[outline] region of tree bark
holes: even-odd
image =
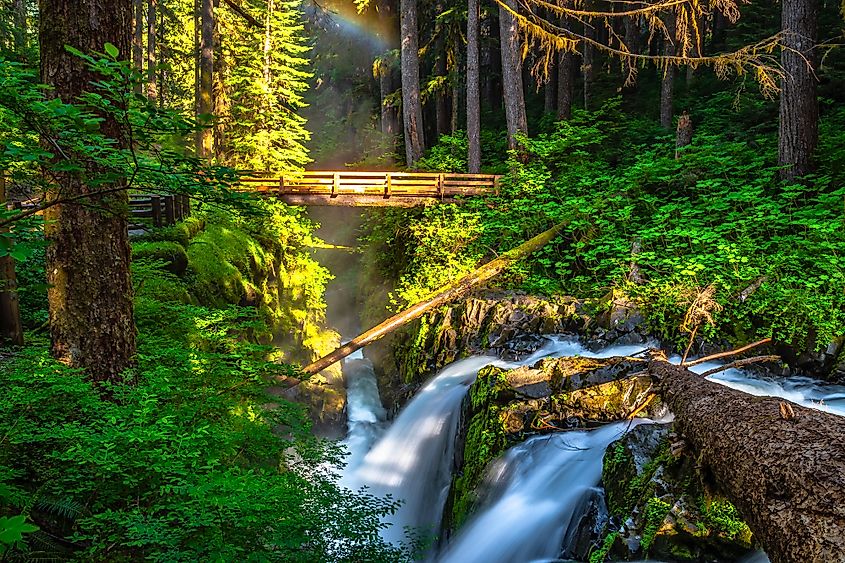
[[[411,166],[422,157],[424,146],[422,111],[420,95],[420,82],[419,59],[417,13],[417,5],[416,0],[400,0],[401,64],[402,98],[404,132],[406,151],[406,166]]]
[[[557,120],[569,120],[571,117],[574,94],[574,86],[575,54],[568,52],[561,52],[558,67],[557,94]]]
[[[143,72],[144,63],[143,62],[143,55],[144,15],[144,4],[143,0],[133,0],[133,27],[134,31],[132,45],[132,58],[134,67],[140,72]],[[142,82],[139,78],[138,82],[135,86],[136,93],[141,93],[143,88]]]
[[[118,380],[121,373],[132,364],[135,352],[135,341],[127,218],[128,196],[125,190],[104,195],[93,195],[85,201],[86,205],[58,204],[45,212],[45,232],[49,245],[46,252],[49,313],[53,356],[70,366],[84,368],[93,381]],[[40,0],[41,80],[52,88],[50,94],[70,103],[91,88],[91,82],[100,79],[85,63],[65,50],[67,44],[85,52],[102,51],[106,43],[113,43],[124,57],[129,55],[132,30],[133,0]],[[56,181],[47,194],[48,201],[64,197],[83,196],[92,190],[76,175],[53,171]],[[127,146],[119,122],[105,115],[100,127],[103,134],[114,139],[119,146]]]
[[[379,59],[378,66],[378,73],[381,104],[381,130],[385,135],[395,136],[398,132],[397,114],[396,107],[388,102],[388,97],[394,92],[393,81],[393,70],[389,60],[383,56]]]
[[[813,170],[813,157],[818,141],[818,107],[813,59],[818,27],[818,0],[783,0],[782,5],[782,27],[784,34],[784,47],[781,54],[781,64],[786,74],[781,84],[779,120],[779,164],[784,167],[781,171],[782,178],[789,180],[806,175]]]
[[[14,259],[10,256],[1,256],[0,261],[0,345],[11,345],[22,346],[24,342],[20,314]],[[4,173],[0,171],[0,209],[5,209],[6,203],[6,181]],[[8,232],[8,229],[0,228],[0,233]]]
[[[156,58],[157,38],[157,26],[156,22],[157,16],[157,6],[158,0],[148,0],[147,21],[147,94],[150,99],[155,101],[158,95],[157,86],[157,62]]]
[[[755,397],[712,382],[654,356],[648,370],[659,380],[663,398],[673,413],[679,429],[722,490],[736,506],[773,563],[824,563],[845,560],[845,418],[791,404],[776,398]]]
[[[557,113],[557,107],[558,73],[559,61],[554,61],[550,66],[547,80],[544,85],[544,113],[548,114]]]
[[[13,32],[14,38],[14,46],[16,55],[21,62],[26,62],[28,58],[27,56],[28,44],[28,29],[27,4],[25,0],[14,0],[13,6],[14,28]]]
[[[561,223],[507,252],[498,258],[478,268],[473,272],[440,290],[432,297],[416,304],[362,334],[329,354],[307,366],[303,369],[304,373],[313,375],[340,360],[397,329],[420,317],[428,311],[457,299],[469,293],[472,289],[496,276],[521,259],[541,248],[554,239],[566,224]],[[281,376],[281,380],[288,379]]]
[[[467,126],[468,148],[468,173],[479,173],[481,164],[480,131],[480,15],[480,0],[468,0],[467,37]]]
[[[434,142],[438,141],[440,136],[448,134],[451,117],[451,109],[447,97],[447,89],[445,84],[436,92],[435,101],[436,125],[436,132],[437,138]],[[437,42],[438,57],[435,63],[435,75],[438,77],[447,77],[445,43],[441,37]],[[438,13],[442,12],[442,4],[439,8]]]
[[[685,110],[678,120],[676,134],[676,159],[680,158],[681,154],[680,149],[689,145],[692,143],[693,131],[693,126],[691,118]]]
[[[589,111],[592,107],[592,103],[594,75],[594,66],[595,51],[594,47],[586,42],[583,42],[582,51],[583,94],[584,109]],[[591,23],[587,22],[584,25],[584,36],[590,39],[595,39],[596,34],[594,28]]]
[[[673,103],[675,68],[673,65],[668,65],[663,72],[661,87],[660,110],[660,124],[665,129],[671,130],[673,125],[674,110],[673,109]],[[666,27],[668,36],[664,40],[664,45],[663,52],[666,57],[672,57],[675,53],[675,17],[674,13],[669,13],[666,17]]]
[[[199,63],[198,108],[198,115],[206,126],[199,133],[197,143],[197,151],[199,156],[203,158],[211,158],[213,151],[214,133],[208,118],[213,113],[213,70],[214,50],[213,46],[214,36],[214,0],[200,0],[201,4],[200,17],[201,26],[199,52]]]
[[[517,135],[527,133],[527,121],[525,108],[520,45],[518,33],[518,23],[511,13],[499,5],[500,35],[502,66],[503,94],[507,126],[509,149],[518,149]],[[518,10],[516,0],[505,0],[505,4],[513,11]]]

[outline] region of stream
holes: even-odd
[[[593,353],[572,338],[552,337],[543,348],[519,362],[507,362],[491,356],[473,356],[448,365],[428,381],[392,421],[386,420],[371,362],[359,355],[344,362],[348,396],[348,433],[344,442],[350,453],[340,483],[352,489],[367,487],[369,492],[403,500],[402,506],[389,520],[383,538],[398,545],[409,530],[424,542],[439,536],[441,515],[449,492],[454,448],[462,401],[481,368],[489,364],[510,368],[532,364],[544,357],[582,356],[597,358],[632,354],[642,351],[644,346],[615,346]],[[600,494],[599,484],[605,448],[635,424],[648,424],[648,419],[606,425],[596,430],[581,430],[534,437],[508,450],[486,473],[484,499],[476,513],[445,546],[434,543],[425,560],[455,563],[502,563],[555,560],[566,543],[569,524],[579,519],[592,495]],[[758,378],[742,370],[730,369],[711,376],[710,380],[751,394],[781,397],[805,406],[845,415],[845,387],[825,385],[804,376],[773,380]],[[719,365],[716,361],[696,365],[691,370],[701,373]],[[764,553],[752,554],[747,561],[766,562]]]

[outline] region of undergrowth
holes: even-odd
[[[842,333],[845,316],[845,230],[843,219],[845,137],[841,133],[845,112],[838,110],[824,114],[818,173],[799,185],[778,182],[776,133],[762,125],[770,114],[751,96],[741,97],[741,105],[726,109],[725,93],[700,102],[693,113],[697,128],[693,143],[676,158],[673,136],[665,134],[650,121],[623,113],[617,99],[595,112],[576,111],[572,121],[555,123],[546,131],[524,141],[529,157],[526,164],[512,157],[498,198],[473,198],[458,206],[439,205],[412,211],[387,210],[369,219],[367,239],[380,250],[382,273],[398,280],[393,297],[394,309],[412,303],[480,264],[563,220],[568,223],[560,237],[496,281],[499,286],[543,294],[566,294],[595,299],[617,288],[639,302],[653,333],[680,346],[689,338],[677,329],[695,296],[712,284],[721,310],[714,314],[714,325],[703,327],[702,337],[733,343],[767,335],[804,349],[822,348]],[[430,153],[451,163],[459,137],[450,137]],[[637,284],[629,278],[633,262],[645,280]]]

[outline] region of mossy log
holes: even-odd
[[[654,353],[648,369],[658,381],[664,400],[675,415],[678,428],[720,488],[736,506],[773,563],[825,563],[845,560],[845,418],[773,398],[752,396],[709,381],[685,369],[672,365],[659,353]]]
[[[304,373],[313,375],[360,349],[418,318],[429,311],[466,295],[473,289],[503,272],[511,265],[546,245],[558,235],[566,223],[560,223],[502,255],[498,258],[489,262],[462,278],[440,289],[435,295],[408,308],[367,331],[329,354],[303,368]]]

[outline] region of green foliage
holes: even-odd
[[[741,518],[735,506],[725,498],[716,498],[708,499],[702,496],[699,502],[699,507],[702,517],[702,522],[711,529],[711,533],[717,534],[730,540],[739,540],[751,546],[752,532],[748,526]]]
[[[24,535],[30,533],[37,531],[39,527],[26,523],[26,517],[23,515],[8,517],[0,516],[0,555],[2,555],[12,546],[23,539]]]
[[[619,536],[619,532],[613,532],[606,535],[603,540],[600,548],[590,553],[589,563],[604,563],[606,560],[616,540]]]
[[[836,156],[843,152],[841,111],[833,111],[822,120],[822,129],[830,135],[822,144],[819,161],[827,163],[806,184],[784,185],[777,180],[776,141],[771,127],[754,126],[771,118],[769,104],[752,100],[731,110],[721,93],[699,106],[704,119],[691,146],[675,159],[674,140],[648,121],[624,113],[615,100],[596,112],[575,111],[573,119],[525,141],[527,162],[512,158],[498,198],[473,198],[460,207],[439,206],[422,211],[387,213],[369,223],[369,240],[383,247],[386,268],[398,282],[395,293],[398,304],[408,303],[499,253],[511,248],[558,222],[569,221],[561,237],[498,279],[497,284],[536,293],[564,293],[597,299],[612,289],[621,289],[639,302],[654,333],[681,346],[689,336],[677,328],[698,293],[711,284],[723,309],[714,313],[714,325],[703,327],[702,336],[735,343],[766,335],[804,348],[821,348],[841,333],[845,318],[845,226],[842,208],[845,176]],[[451,163],[448,140],[434,150],[431,157]],[[636,263],[646,283],[636,284],[628,280],[632,262]],[[742,300],[738,295],[759,280],[760,287]]]
[[[644,553],[648,553],[651,546],[657,534],[660,530],[672,506],[666,502],[656,497],[650,497],[646,503],[645,507],[644,518],[645,526],[642,533],[641,546]]]

